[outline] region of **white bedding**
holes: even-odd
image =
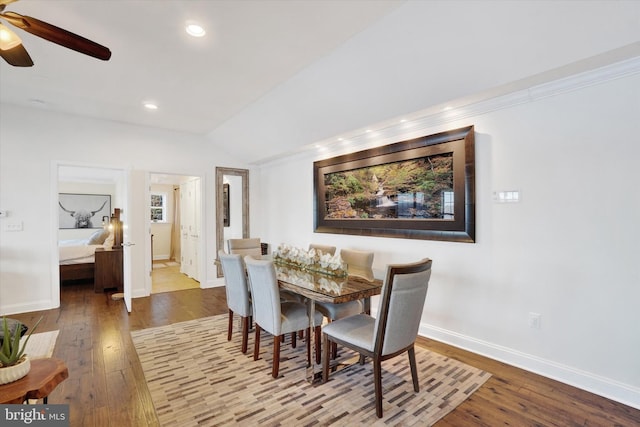
[[[65,244],[59,246],[59,258],[60,264],[68,264],[81,263],[94,262],[94,254],[96,248],[102,248],[104,245],[90,245],[86,244],[77,245]]]

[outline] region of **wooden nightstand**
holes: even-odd
[[[95,292],[102,292],[106,289],[111,288],[117,288],[118,292],[123,292],[123,253],[122,249],[110,249],[98,248],[95,252],[95,265],[94,288]]]

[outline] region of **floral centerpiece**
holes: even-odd
[[[303,270],[339,277],[347,277],[347,272],[346,265],[339,254],[333,255],[320,251],[322,250],[314,249],[307,250],[284,244],[280,244],[274,255],[274,260],[280,264],[291,265]]]

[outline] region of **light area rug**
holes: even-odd
[[[31,359],[48,358],[52,356],[57,339],[59,330],[49,332],[37,333],[32,334],[27,342],[25,352]],[[27,337],[23,336],[21,339],[21,344],[24,343]]]
[[[285,426],[324,425],[328,426],[377,425],[431,425],[443,417],[473,393],[490,377],[488,373],[425,349],[415,348],[421,392],[414,393],[407,355],[383,362],[383,399],[384,419],[377,418],[375,411],[372,364],[354,365],[332,375],[326,384],[311,385],[305,380],[306,344],[300,339],[295,350],[288,341],[281,346],[280,378],[271,378],[273,338],[263,332],[259,361],[252,361],[253,333],[249,337],[250,350],[244,356],[240,350],[240,332],[235,330],[231,341],[227,341],[227,315],[222,315],[130,332],[138,354],[159,422],[162,426],[213,426],[236,425]]]

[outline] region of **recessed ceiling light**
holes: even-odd
[[[206,33],[206,32],[203,27],[198,24],[192,23],[188,23],[186,27],[186,32],[190,35],[194,37],[203,37]]]
[[[155,104],[150,102],[146,102],[143,104],[146,109],[151,110],[157,110],[158,108],[159,107]]]

